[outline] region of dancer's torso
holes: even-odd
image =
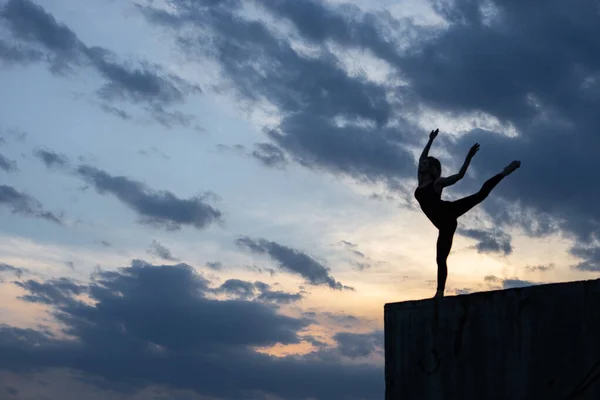
[[[441,199],[442,189],[435,190],[433,181],[418,187],[413,194],[419,203],[422,210],[431,221],[437,226],[439,221],[443,218],[443,206],[445,202]]]

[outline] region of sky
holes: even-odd
[[[463,180],[444,191],[443,199],[454,200],[473,193],[515,159],[522,167],[501,182],[485,201],[460,219],[449,260],[448,296],[548,283],[596,279],[600,270],[597,149],[600,145],[600,7],[596,1],[354,0],[0,0],[0,399],[300,400],[381,399],[384,393],[383,304],[432,297],[436,284],[435,245],[438,231],[421,212],[413,194],[417,184],[416,163],[432,129],[441,129],[429,154],[441,159],[443,176],[457,173],[472,144],[481,146]]]

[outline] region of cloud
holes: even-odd
[[[255,289],[254,284],[250,282],[237,279],[228,279],[215,291],[218,293],[226,293],[235,297],[247,300],[253,297]]]
[[[0,282],[2,273],[9,273],[13,274],[19,278],[23,275],[23,274],[28,272],[26,269],[20,268],[15,267],[4,263],[0,263]]]
[[[25,65],[33,62],[37,62],[43,60],[43,53],[23,46],[10,44],[3,40],[0,40],[0,64],[4,64],[6,66],[11,66],[15,64]]]
[[[221,262],[215,261],[211,261],[213,262],[206,262],[205,266],[206,265],[209,268],[215,270],[221,270],[223,266]]]
[[[250,154],[255,158],[265,165],[269,167],[282,167],[287,166],[288,162],[282,150],[270,143],[257,143],[255,145],[256,149]]]
[[[384,331],[376,331],[368,334],[361,334],[345,332],[336,333],[334,336],[334,340],[338,343],[338,349],[343,356],[353,358],[367,357],[372,353],[376,352],[383,356],[383,343]]]
[[[577,245],[572,248],[569,251],[570,254],[584,260],[577,264],[573,265],[573,268],[577,270],[589,272],[600,272],[600,248],[595,246],[588,247],[579,245]]]
[[[49,211],[44,210],[42,204],[34,198],[24,193],[17,191],[14,187],[5,185],[0,185],[0,206],[6,207],[14,214],[19,214],[25,216],[43,219],[61,225],[63,224],[62,220],[62,216],[57,215]]]
[[[178,259],[171,254],[170,250],[155,240],[154,239],[148,251],[149,253],[167,261],[179,261],[179,259]]]
[[[1,154],[0,155],[0,170],[4,170],[6,172],[15,172],[18,170],[16,162],[5,157]]]
[[[171,158],[162,151],[156,147],[152,146],[147,149],[139,149],[138,154],[145,156],[149,156],[153,154],[157,155],[166,160],[170,159]]]
[[[298,293],[294,294],[281,291],[272,291],[270,285],[259,281],[251,282],[238,279],[228,279],[218,288],[214,290],[217,293],[225,293],[236,298],[247,300],[254,300],[268,303],[279,304],[287,304],[298,301],[302,299],[302,294]]]
[[[141,215],[141,223],[170,230],[179,230],[184,223],[199,228],[206,226],[213,222],[221,222],[221,216],[220,212],[204,202],[204,198],[212,196],[211,194],[186,200],[180,199],[168,191],[156,191],[139,182],[134,181],[122,176],[112,176],[104,171],[88,165],[81,165],[72,169],[71,163],[67,156],[48,149],[38,149],[34,153],[49,169],[54,168],[73,173],[84,180],[102,194],[110,193]],[[154,247],[155,255],[168,254]],[[103,246],[108,247],[112,244],[106,241],[100,241]],[[177,259],[162,258],[171,261],[176,261]]]
[[[462,288],[460,289],[454,289],[455,296],[456,295],[465,295],[469,294],[473,292],[473,290],[469,288]]]
[[[281,291],[273,291],[267,288],[267,289],[261,291],[260,295],[256,299],[263,302],[281,304],[288,304],[300,301],[303,297],[301,293],[288,293]]]
[[[40,159],[44,163],[47,168],[56,168],[60,169],[65,168],[69,166],[69,160],[65,155],[57,153],[51,150],[43,149],[39,149],[34,152],[34,155]]]
[[[475,247],[479,253],[502,253],[505,255],[509,255],[512,253],[511,236],[498,229],[491,231],[486,231],[475,229],[457,229],[459,234],[478,240],[479,242]]]
[[[47,61],[52,72],[56,74],[65,75],[84,67],[93,68],[104,80],[104,85],[96,92],[100,98],[106,101],[124,100],[134,103],[145,103],[156,120],[166,126],[176,123],[185,125],[190,121],[182,119],[180,114],[166,112],[162,106],[182,102],[187,94],[202,92],[199,87],[164,71],[159,66],[144,62],[132,67],[116,60],[116,56],[109,50],[96,46],[89,46],[82,42],[72,30],[58,21],[42,7],[29,0],[8,0],[0,10],[0,23],[6,27],[12,36],[13,44],[0,41],[0,57],[7,62],[18,63]],[[105,105],[104,111],[119,110],[111,105]]]
[[[246,248],[256,254],[266,254],[278,263],[280,269],[289,273],[301,276],[309,283],[316,286],[320,285],[329,287],[336,290],[355,290],[336,281],[329,273],[329,269],[308,255],[300,251],[263,239],[256,240],[246,237],[238,238],[236,242],[238,246]]]
[[[461,120],[459,136],[440,137],[435,144],[452,154],[464,154],[475,141],[482,144],[481,155],[471,165],[477,169],[477,181],[468,175],[462,184],[466,193],[477,191],[482,183],[479,177],[493,176],[513,159],[522,159],[523,167],[501,183],[481,206],[496,226],[520,226],[531,236],[543,237],[561,230],[573,233],[578,242],[592,243],[600,221],[600,214],[592,199],[600,197],[600,184],[596,178],[598,137],[600,97],[595,95],[600,87],[600,56],[594,49],[600,47],[600,25],[596,22],[597,9],[592,1],[573,8],[565,1],[549,0],[542,11],[524,2],[488,1],[487,12],[477,3],[467,1],[431,2],[436,12],[447,24],[419,26],[409,19],[396,19],[388,12],[367,12],[349,5],[334,5],[321,1],[258,1],[262,12],[291,26],[293,41],[264,20],[244,19],[240,1],[221,2],[216,12],[208,0],[191,3],[184,0],[173,0],[169,12],[150,6],[140,8],[151,23],[172,28],[183,51],[203,59],[210,57],[220,65],[224,77],[247,102],[267,102],[276,108],[281,122],[265,130],[269,139],[291,162],[368,182],[386,182],[392,191],[408,191],[401,181],[414,176],[416,162],[408,149],[425,145],[426,133],[410,122],[434,115]],[[355,50],[370,55],[390,69],[383,83],[367,79],[366,74],[352,73],[342,67],[344,58],[331,50],[337,46],[342,54]],[[479,245],[480,251],[509,251],[504,238],[488,238]],[[193,40],[187,35],[194,26]]]
[[[328,318],[341,325],[348,327],[352,324],[359,322],[358,318],[352,315],[348,314],[334,313],[328,312],[324,312],[320,314],[322,314]]]
[[[554,264],[550,264],[548,265],[541,265],[529,266],[525,266],[525,270],[526,269],[531,272],[537,271],[542,272],[546,272],[555,268]]]
[[[45,304],[50,305],[72,303],[74,299],[71,297],[84,293],[86,287],[82,285],[78,285],[66,278],[61,278],[44,282],[40,282],[32,280],[29,280],[25,282],[15,282],[16,285],[28,291],[30,294],[18,297],[28,302]]]
[[[141,182],[135,181],[123,176],[113,176],[102,170],[88,165],[82,165],[77,168],[77,172],[87,183],[91,185],[101,194],[111,194],[132,209],[142,217],[141,222],[150,225],[177,231],[185,224],[200,229],[205,228],[211,224],[221,222],[222,213],[205,202],[203,197],[195,197],[188,199],[181,199],[168,191],[157,191],[149,188]]]
[[[500,278],[493,275],[489,275],[484,278],[484,282],[488,285],[488,288],[492,290],[507,289],[525,287],[540,284],[534,282],[525,280],[521,280],[517,278]]]
[[[303,339],[298,334],[312,323],[304,318],[294,318],[278,314],[277,308],[261,302],[237,300],[216,300],[205,297],[210,290],[209,282],[187,265],[154,266],[135,260],[131,266],[114,271],[99,271],[86,288],[66,280],[54,280],[33,284],[31,280],[20,284],[28,292],[24,300],[48,303],[54,316],[74,340],[53,336],[48,332],[1,325],[0,332],[0,368],[18,373],[27,369],[46,370],[54,368],[67,368],[78,372],[79,377],[92,384],[112,387],[118,390],[142,389],[148,385],[165,385],[178,389],[190,389],[205,397],[259,399],[270,396],[295,400],[314,398],[374,399],[383,396],[382,367],[365,364],[346,364],[322,351],[303,355],[277,357],[254,351],[255,347],[298,343]],[[344,353],[361,355],[365,351],[358,338],[342,334],[338,339],[344,343]],[[84,289],[91,301],[81,302],[74,296]]]
[[[132,119],[133,118],[131,114],[121,108],[110,105],[104,103],[100,103],[102,104],[99,104],[100,109],[106,113],[117,117],[121,119],[121,120],[128,121]]]
[[[277,162],[273,163],[272,151],[260,158],[280,167],[281,154],[275,148],[283,149],[296,161],[310,168],[323,169],[336,174],[341,173],[368,181],[391,180],[413,175],[414,159],[402,142],[414,142],[411,124],[398,116],[394,116],[394,127],[382,127],[390,120],[392,112],[387,86],[369,81],[363,76],[349,76],[336,56],[323,45],[315,55],[309,57],[301,54],[286,40],[276,35],[260,22],[239,17],[238,1],[221,3],[218,12],[209,12],[210,7],[191,7],[186,1],[173,1],[171,13],[149,7],[141,8],[150,21],[171,27],[176,31],[182,26],[197,25],[200,34],[204,32],[215,40],[200,42],[181,37],[179,42],[186,53],[204,58],[209,55],[220,63],[224,76],[244,99],[253,102],[263,99],[278,108],[283,121],[278,126],[267,130]],[[342,122],[343,126],[333,120]]]
[[[517,288],[525,287],[529,286],[536,285],[536,283],[529,281],[517,279],[504,279],[503,282],[503,287],[504,289]]]
[[[358,245],[353,243],[343,240],[339,242],[352,256],[354,259],[350,261],[357,271],[363,271],[372,267],[373,265],[373,260],[362,252],[358,250],[357,251]]]

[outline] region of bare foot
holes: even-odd
[[[513,172],[518,168],[520,167],[521,163],[520,161],[514,161],[506,167],[504,169],[502,173],[505,176],[507,176]]]

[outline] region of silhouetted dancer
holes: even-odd
[[[428,218],[439,230],[436,259],[438,269],[436,297],[443,297],[447,275],[447,259],[452,246],[453,236],[457,227],[457,219],[469,210],[484,200],[501,180],[520,167],[520,161],[513,161],[500,173],[494,176],[485,182],[477,193],[455,201],[448,201],[440,200],[443,188],[454,184],[463,178],[471,160],[480,148],[478,143],[472,146],[461,169],[457,174],[446,177],[441,177],[441,164],[439,160],[427,155],[433,141],[439,132],[439,128],[430,133],[429,140],[419,159],[418,174],[418,186],[414,194],[422,209]]]

